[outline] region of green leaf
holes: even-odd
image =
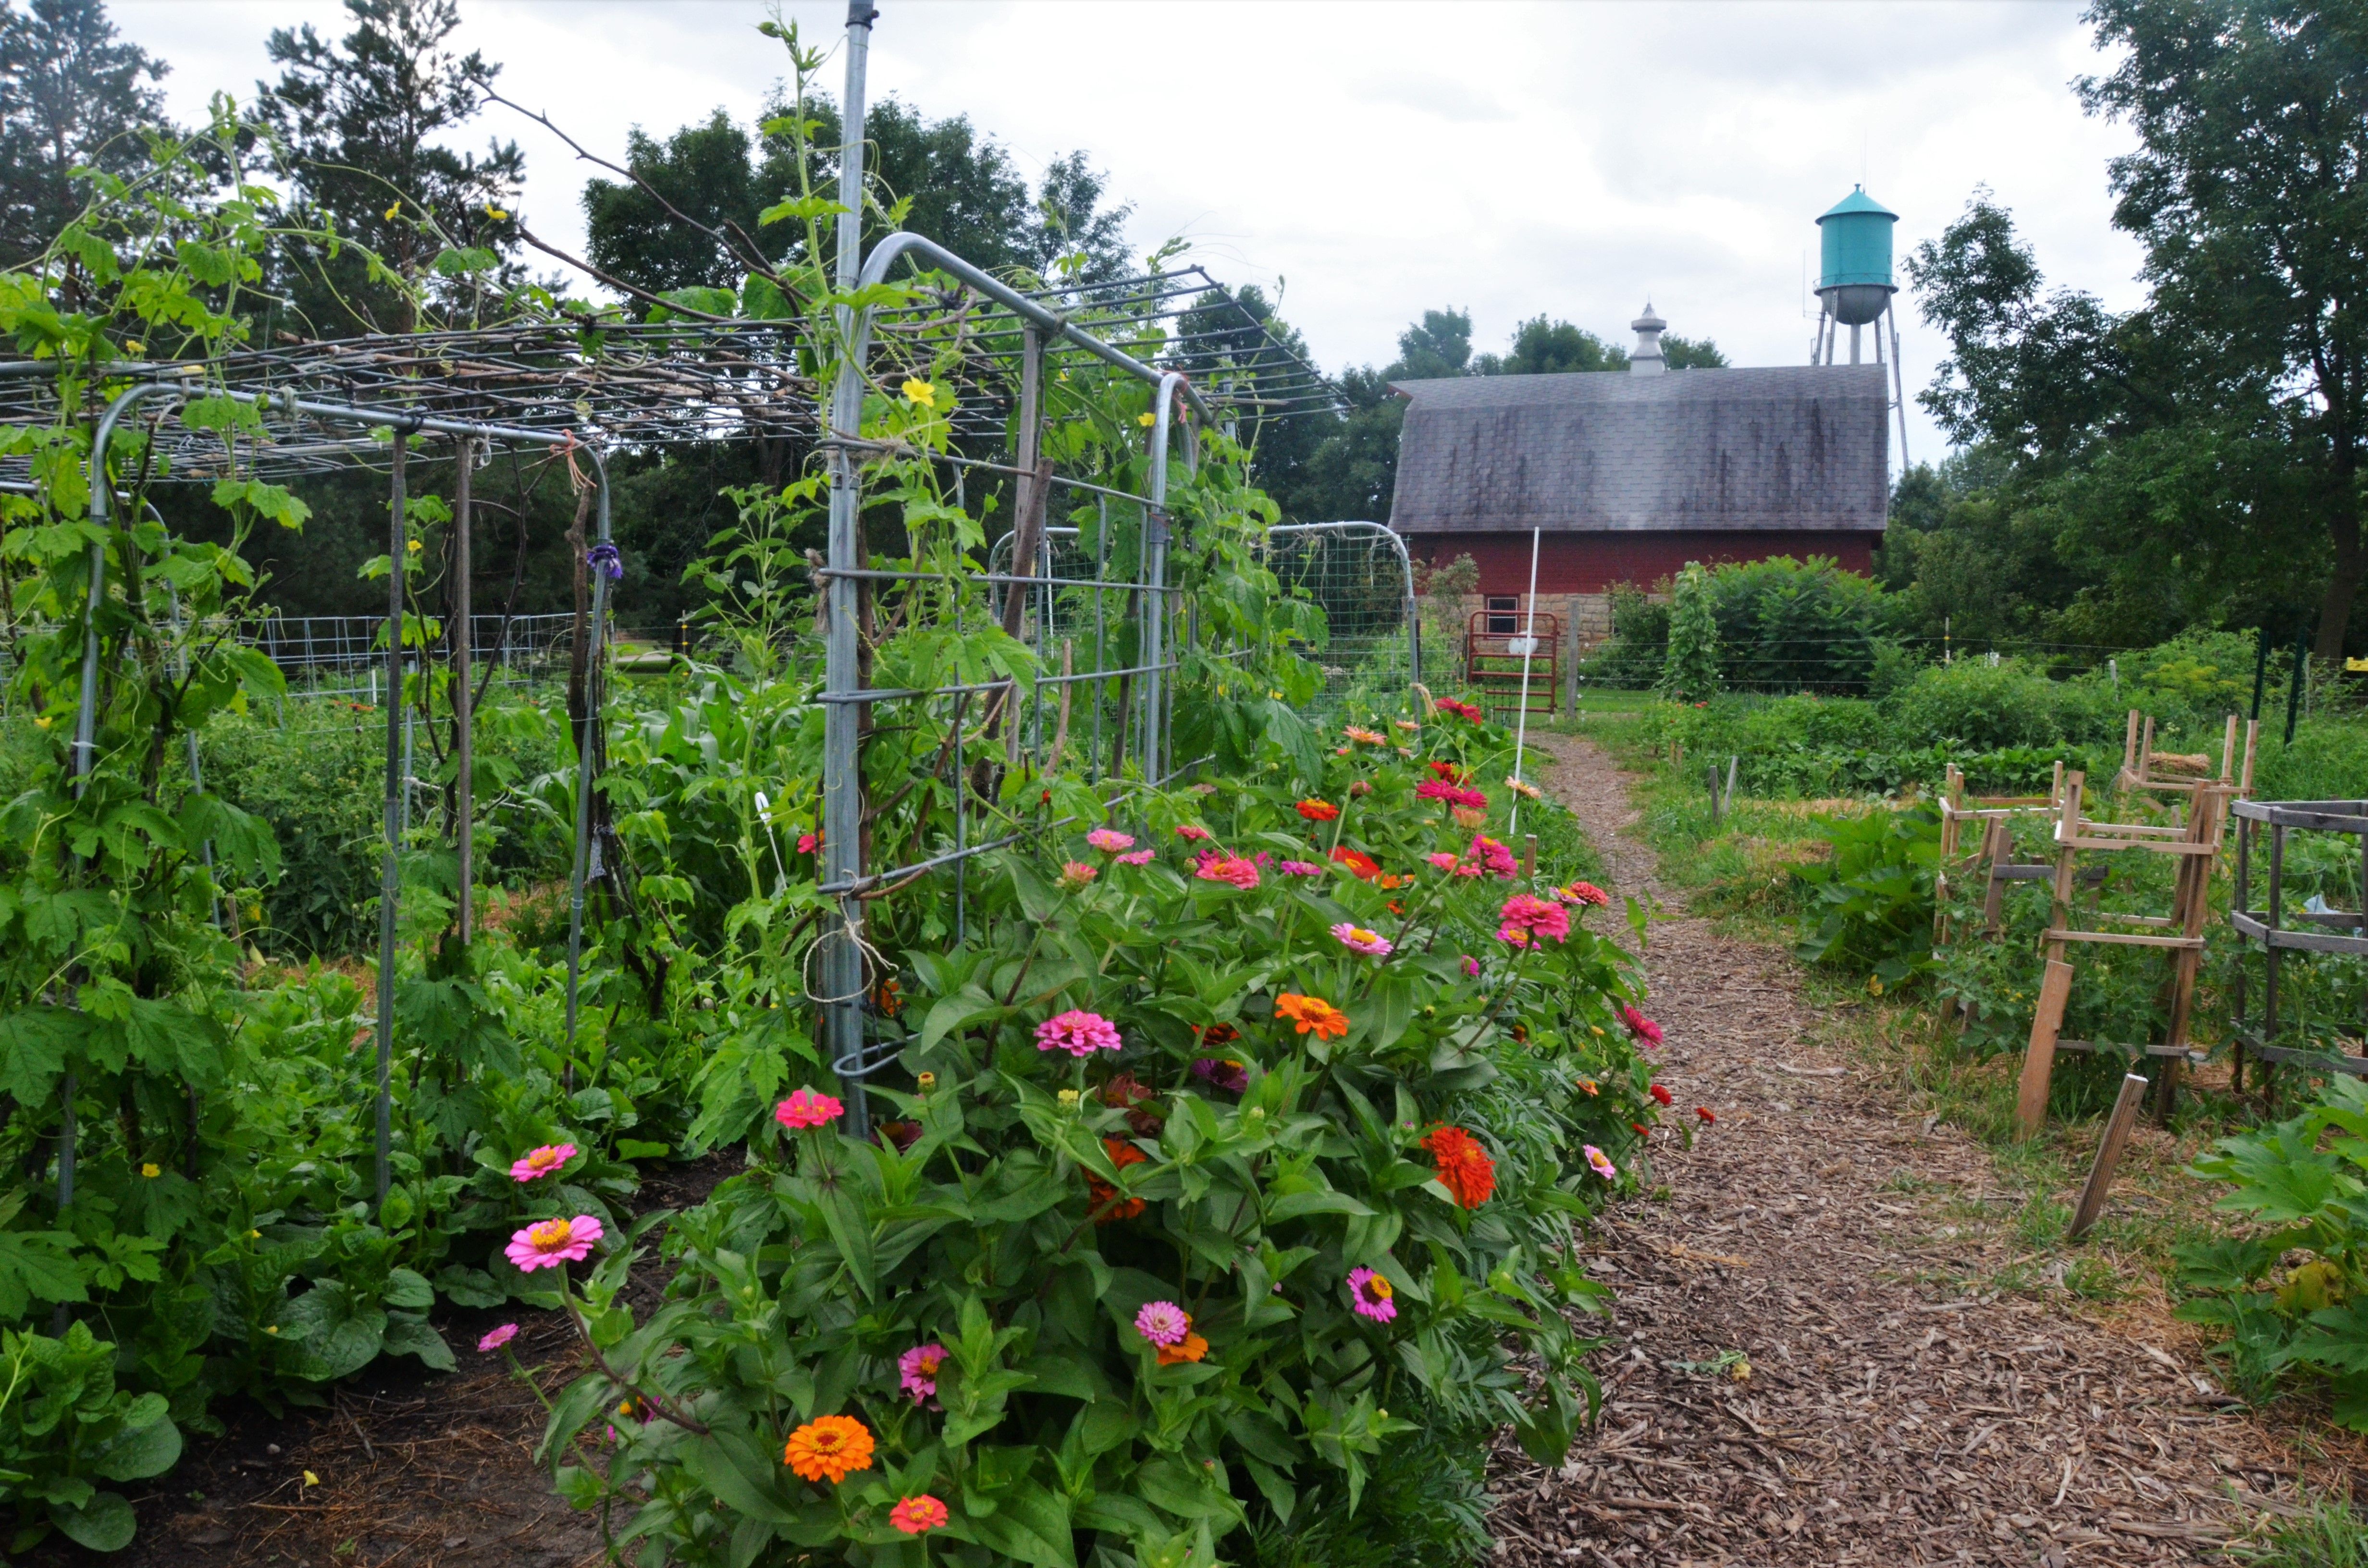
[[[980,1544],[1033,1568],[1075,1568],[1072,1523],[1065,1497],[1044,1487],[1024,1483],[1012,1493],[998,1497],[994,1513],[972,1519]]]
[[[81,1507],[51,1506],[51,1517],[63,1534],[91,1551],[106,1552],[120,1551],[131,1542],[136,1531],[136,1519],[130,1504],[118,1494],[100,1492]]]
[[[90,1466],[93,1472],[108,1481],[126,1482],[156,1476],[170,1469],[177,1460],[183,1449],[182,1437],[168,1415],[117,1437],[97,1450]]]
[[[381,1341],[383,1353],[390,1356],[415,1355],[426,1365],[434,1369],[450,1371],[457,1367],[453,1353],[438,1330],[423,1318],[405,1313],[391,1314]]]
[[[689,1438],[676,1451],[688,1474],[732,1512],[775,1524],[796,1523],[796,1515],[780,1501],[774,1481],[780,1468],[769,1463],[770,1455],[757,1452],[744,1434],[720,1433]]]

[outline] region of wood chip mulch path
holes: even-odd
[[[1930,1125],[1817,1040],[1792,960],[1778,950],[1714,935],[1707,921],[1656,919],[1646,957],[1654,1015],[1668,1031],[1657,1056],[1680,1116],[1706,1104],[1720,1120],[1689,1150],[1657,1145],[1652,1177],[1666,1195],[1621,1203],[1592,1230],[1586,1265],[1618,1292],[1612,1316],[1581,1324],[1611,1341],[1594,1362],[1607,1390],[1602,1418],[1557,1471],[1542,1470],[1507,1439],[1491,1462],[1497,1563],[1608,1564],[2147,1564],[2225,1562],[2220,1544],[2294,1501],[2292,1458],[2166,1335],[2089,1323],[2050,1302],[1988,1295],[1956,1282],[1981,1275],[1934,1212],[1940,1201],[1996,1191],[1987,1153],[1964,1135]],[[1653,893],[1653,855],[1625,833],[1636,820],[1613,762],[1584,740],[1548,737],[1559,762],[1540,779],[1578,814],[1624,893]]]

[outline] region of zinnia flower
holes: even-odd
[[[1697,1107],[1694,1111],[1698,1119],[1706,1126],[1714,1124],[1717,1119],[1714,1113],[1708,1107]]]
[[[1202,1028],[1196,1027],[1195,1033],[1203,1043],[1213,1045],[1230,1042],[1240,1038],[1240,1031],[1235,1025],[1220,1022]]]
[[[1438,699],[1435,705],[1441,711],[1458,716],[1474,723],[1486,723],[1485,716],[1480,709],[1470,704],[1450,699]]]
[[[1072,1009],[1040,1023],[1034,1033],[1040,1051],[1063,1050],[1082,1060],[1099,1050],[1118,1051],[1122,1043],[1120,1032],[1105,1018],[1096,1013]]]
[[[1546,937],[1561,943],[1569,935],[1569,918],[1565,910],[1559,905],[1529,894],[1514,894],[1501,905],[1499,938],[1523,946],[1538,938]]]
[[[1395,945],[1374,932],[1344,921],[1330,927],[1331,934],[1350,950],[1362,954],[1380,957],[1389,955]]]
[[[1132,835],[1106,828],[1097,828],[1088,832],[1086,837],[1089,847],[1103,853],[1113,854],[1133,848],[1135,841]]]
[[[1386,1278],[1369,1267],[1360,1267],[1349,1273],[1348,1282],[1354,1312],[1376,1322],[1388,1323],[1397,1315],[1394,1288]]]
[[[1279,863],[1277,869],[1281,874],[1297,877],[1308,877],[1323,875],[1322,867],[1317,864],[1296,860],[1285,860]]]
[[[1340,814],[1339,808],[1327,801],[1316,799],[1306,799],[1296,802],[1296,812],[1304,818],[1313,823],[1322,823],[1336,820]]]
[[[1382,734],[1371,730],[1353,725],[1344,727],[1344,734],[1349,739],[1362,744],[1383,744],[1387,738]]]
[[[1582,881],[1554,889],[1553,893],[1556,899],[1566,903],[1581,905],[1608,906],[1611,902],[1610,895],[1599,887]]]
[[[1650,1045],[1661,1044],[1664,1037],[1661,1028],[1653,1020],[1644,1015],[1632,1005],[1622,1003],[1621,1011],[1623,1022],[1633,1035]]]
[[[902,1386],[916,1405],[937,1394],[937,1373],[948,1353],[940,1343],[931,1342],[916,1346],[900,1354],[897,1364]]]
[[[794,1429],[784,1449],[784,1462],[801,1478],[811,1482],[828,1481],[836,1484],[848,1474],[871,1468],[875,1445],[873,1437],[859,1419],[843,1415],[825,1415]]]
[[[875,1142],[883,1140],[900,1153],[907,1151],[920,1137],[925,1130],[921,1122],[910,1119],[892,1119],[876,1123],[873,1131]]]
[[[1467,770],[1458,764],[1442,760],[1429,760],[1424,765],[1436,778],[1452,784],[1464,783],[1468,776]]]
[[[1118,855],[1115,859],[1120,863],[1133,866],[1140,866],[1149,863],[1155,857],[1155,851],[1147,848]]]
[[[1099,869],[1087,863],[1076,861],[1064,862],[1057,882],[1064,889],[1074,891],[1081,889],[1096,879],[1099,874]]]
[[[1134,1325],[1143,1336],[1156,1345],[1164,1346],[1181,1345],[1190,1330],[1190,1318],[1178,1305],[1172,1301],[1163,1300],[1148,1302],[1140,1309],[1134,1319]]]
[[[1432,1153],[1439,1178],[1463,1208],[1473,1209],[1488,1199],[1494,1189],[1494,1164],[1480,1143],[1464,1129],[1443,1125],[1433,1129],[1422,1141],[1422,1145]]]
[[[1096,1224],[1133,1218],[1143,1212],[1146,1201],[1137,1197],[1121,1200],[1118,1189],[1090,1171],[1086,1173]],[[1147,1163],[1149,1157],[1129,1141],[1105,1137],[1103,1142],[1106,1153],[1114,1165],[1121,1169],[1135,1164]]]
[[[1520,796],[1527,800],[1535,801],[1542,799],[1542,793],[1536,787],[1520,778],[1509,778],[1505,781],[1508,788]]]
[[[1440,870],[1453,872],[1457,868],[1457,858],[1453,854],[1445,852],[1433,852],[1426,857],[1429,863]]]
[[[947,1525],[950,1516],[947,1506],[934,1495],[925,1494],[901,1499],[891,1510],[890,1522],[898,1531],[910,1535],[918,1535]]]
[[[1650,1085],[1648,1092],[1653,1099],[1661,1106],[1668,1107],[1673,1103],[1673,1096],[1666,1086],[1656,1083]]]
[[[1194,1074],[1219,1089],[1236,1094],[1244,1093],[1248,1085],[1247,1073],[1242,1063],[1234,1060],[1206,1057],[1194,1060],[1190,1069]]]
[[[1518,864],[1510,849],[1502,843],[1484,835],[1474,837],[1471,846],[1471,854],[1486,871],[1502,880],[1512,880],[1518,875]]]
[[[1417,722],[1406,719],[1393,720],[1394,726],[1403,731],[1411,733],[1418,731],[1420,727]]]
[[[586,1214],[571,1219],[553,1218],[534,1223],[515,1233],[505,1252],[509,1260],[524,1273],[586,1258],[604,1233],[600,1221]]]
[[[818,832],[801,834],[796,842],[796,851],[801,854],[811,854],[816,851],[824,842],[822,833]]]
[[[1313,1033],[1319,1040],[1343,1037],[1349,1028],[1347,1016],[1323,999],[1294,994],[1284,994],[1278,997],[1276,1017],[1293,1019],[1296,1034]]]
[[[1476,959],[1466,954],[1462,960],[1463,971],[1468,977],[1476,977],[1480,974],[1482,966]]]
[[[1345,846],[1338,846],[1330,852],[1329,859],[1344,866],[1360,880],[1372,880],[1380,871],[1379,864],[1366,854]]]
[[[578,1153],[576,1147],[571,1143],[538,1147],[514,1163],[509,1173],[518,1183],[527,1183],[559,1170]]]
[[[1597,1147],[1588,1143],[1582,1148],[1588,1163],[1597,1175],[1608,1181],[1616,1179],[1619,1168]]]
[[[1164,1366],[1180,1363],[1196,1363],[1203,1359],[1209,1348],[1209,1342],[1201,1335],[1188,1331],[1181,1344],[1157,1346],[1156,1357],[1158,1364]],[[1188,1325],[1190,1320],[1187,1313]]]
[[[517,1323],[506,1323],[495,1327],[484,1335],[479,1342],[477,1348],[482,1353],[490,1353],[508,1344],[520,1332]]]
[[[775,1115],[777,1121],[789,1131],[806,1130],[826,1125],[842,1114],[844,1108],[838,1098],[819,1093],[810,1087],[801,1087],[777,1105]]]
[[[1187,823],[1179,825],[1174,830],[1178,836],[1190,842],[1210,840],[1212,836],[1210,830],[1198,824]]]
[[[1245,890],[1258,887],[1260,880],[1257,865],[1251,860],[1215,850],[1202,851],[1197,861],[1195,874],[1198,879],[1225,883]]]

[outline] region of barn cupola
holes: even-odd
[[[1667,366],[1659,336],[1668,324],[1656,314],[1648,299],[1643,313],[1630,324],[1637,335],[1636,345],[1630,357],[1629,369],[1633,374],[1656,375],[1665,372]]]

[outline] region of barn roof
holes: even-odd
[[[1400,533],[1698,529],[1882,531],[1887,507],[1887,369],[1880,365],[1687,370],[1655,376],[1613,371],[1410,380],[1391,384],[1410,401],[1403,427],[1391,526]]]

